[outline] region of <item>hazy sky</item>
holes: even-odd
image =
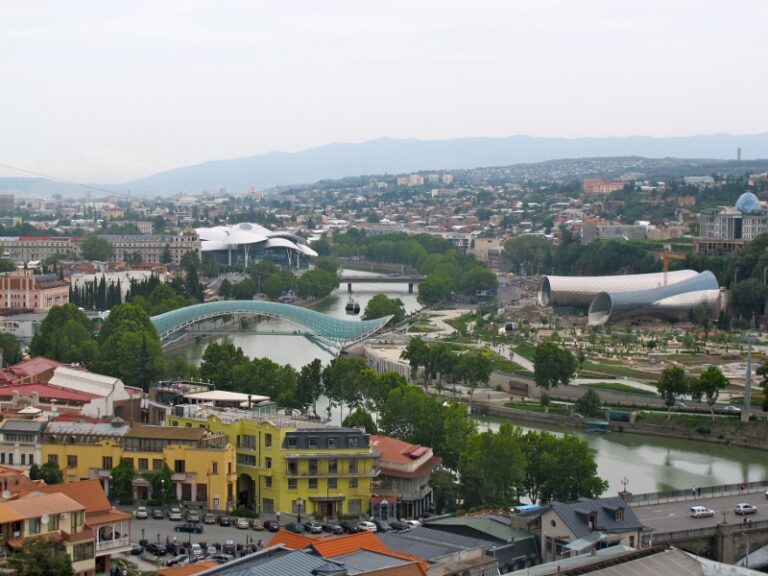
[[[119,182],[187,164],[252,155],[274,150],[295,151],[333,142],[355,142],[381,137],[435,139],[476,136],[678,136],[721,132],[742,134],[768,131],[768,0],[441,0],[432,2],[413,0],[200,1],[192,0],[1,0],[0,9],[0,163],[78,181]],[[18,172],[0,168],[0,176],[23,176]]]

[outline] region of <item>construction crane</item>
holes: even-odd
[[[663,264],[663,285],[666,286],[668,285],[668,281],[669,261],[673,259],[676,260],[685,260],[686,256],[675,253],[671,251],[671,246],[666,244],[665,250],[662,254]]]

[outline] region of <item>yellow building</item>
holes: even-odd
[[[237,477],[235,471],[235,451],[225,435],[210,432],[202,428],[174,428],[162,426],[135,425],[130,426],[119,421],[113,423],[53,422],[49,423],[42,436],[42,456],[44,462],[54,461],[63,472],[65,482],[87,479],[99,479],[106,494],[110,495],[110,480],[112,471],[124,458],[130,462],[134,470],[133,493],[134,501],[147,501],[153,497],[157,499],[162,491],[151,485],[150,480],[169,466],[171,487],[165,489],[165,493],[184,503],[196,503],[212,510],[230,509],[233,505]]]
[[[257,512],[302,514],[319,519],[343,514],[355,516],[368,513],[374,480],[378,474],[378,453],[372,450],[368,434],[358,429],[326,426],[316,421],[278,413],[274,402],[248,409],[226,408],[198,405],[179,407],[167,418],[168,428],[204,427],[212,432],[225,434],[236,450],[237,504],[253,509]]]

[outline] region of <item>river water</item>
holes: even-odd
[[[598,434],[578,433],[592,448],[598,467],[598,474],[610,483],[606,495],[613,495],[622,490],[623,480],[627,480],[627,491],[641,493],[764,480],[768,480],[768,454],[760,451],[686,440],[619,433]],[[212,341],[222,342],[228,341],[242,348],[245,354],[251,357],[267,357],[280,364],[289,364],[298,369],[318,357],[325,365],[333,358],[332,354],[303,337],[290,334],[296,327],[287,322],[263,318],[253,324],[246,333],[232,333],[214,337]],[[415,294],[408,294],[407,285],[374,283],[368,284],[353,284],[353,298],[359,302],[362,311],[374,295],[381,293],[400,298],[404,303],[408,313],[420,309]],[[349,297],[344,283],[341,288],[321,303],[317,310],[336,317],[351,319],[357,318],[346,314],[345,307]],[[199,362],[207,344],[190,341],[187,345],[174,350],[172,354],[184,354],[190,361]],[[480,430],[499,428],[499,420],[479,420]],[[333,409],[333,422],[339,422],[338,411]],[[319,402],[317,411],[322,414],[326,407]],[[563,433],[553,428],[553,433]],[[366,274],[355,271],[355,275]]]

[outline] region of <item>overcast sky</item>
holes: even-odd
[[[413,0],[200,1],[192,0],[1,0],[0,17],[0,163],[82,182],[119,182],[184,165],[275,151],[296,151],[333,142],[356,142],[382,137],[433,139],[479,136],[681,136],[722,132],[742,134],[768,131],[768,0],[441,0],[432,2]],[[0,176],[24,176],[19,172],[0,168]]]

